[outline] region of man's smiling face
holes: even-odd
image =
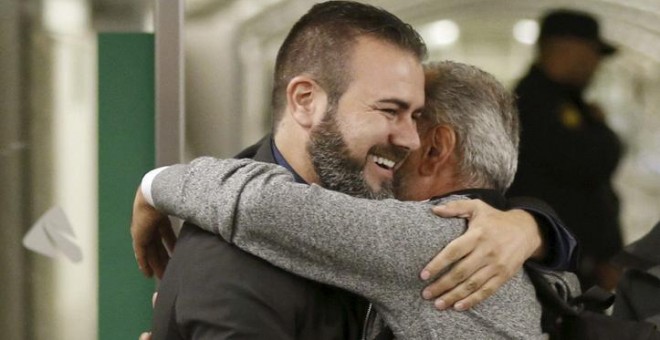
[[[329,107],[322,122],[312,129],[308,146],[308,150],[322,186],[334,190],[361,197],[382,198],[392,196],[392,182],[395,172],[411,150],[417,149],[420,143],[416,128],[416,119],[421,113],[424,103],[424,73],[421,65],[415,56],[392,45],[369,37],[360,37],[354,47],[351,56],[351,81],[335,107]]]

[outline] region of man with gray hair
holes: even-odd
[[[455,181],[451,184],[463,188],[491,188],[504,193],[511,183],[516,172],[519,136],[518,118],[515,104],[511,102],[511,97],[492,76],[472,66],[447,61],[427,65],[425,70],[426,82],[426,109],[429,113],[419,125],[419,135],[427,135],[429,129],[447,126],[452,128],[457,138],[457,152]],[[420,183],[419,177],[411,177],[415,171],[402,171],[398,180],[404,182],[396,186],[399,190],[396,194],[398,198],[406,200],[421,200],[438,194],[431,189],[423,190],[428,185]],[[408,162],[408,167],[415,167],[414,162]],[[427,178],[431,183],[436,181],[432,178]]]
[[[179,216],[219,235],[240,248],[290,272],[354,292],[369,299],[397,339],[531,339],[544,338],[540,327],[541,309],[536,299],[533,286],[523,271],[517,273],[488,299],[471,309],[462,312],[452,309],[438,313],[435,307],[445,307],[426,299],[425,281],[440,275],[443,266],[431,262],[418,280],[418,272],[437,252],[438,247],[446,246],[466,230],[466,220],[453,218],[439,219],[431,210],[442,210],[442,205],[451,205],[460,210],[461,200],[475,197],[501,210],[507,207],[503,194],[513,179],[516,168],[518,137],[518,119],[513,97],[490,75],[472,66],[451,62],[429,64],[425,69],[426,85],[426,112],[417,124],[422,146],[412,153],[397,174],[394,187],[399,196],[412,200],[431,199],[424,202],[405,202],[389,199],[379,201],[357,198],[311,185],[298,184],[286,169],[274,165],[247,160],[200,158],[187,165],[171,166],[157,174],[148,192],[159,211]],[[383,321],[370,313],[372,320],[366,327],[379,329]],[[139,194],[136,207],[144,206]],[[385,334],[377,330],[368,334]],[[492,209],[483,203],[482,209]]]

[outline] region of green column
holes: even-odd
[[[154,167],[154,34],[132,33],[103,33],[98,36],[99,108],[99,310],[99,340],[136,339],[140,333],[150,328],[152,311],[150,302],[154,287],[153,281],[142,276],[137,267],[132,250],[129,227],[132,204],[136,188],[143,174]]]

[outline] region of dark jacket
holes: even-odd
[[[343,290],[308,280],[284,271],[225,242],[220,238],[204,231],[194,225],[184,224],[171,260],[158,290],[159,294],[154,313],[153,340],[205,339],[359,339],[367,304],[365,300]],[[238,156],[274,163],[269,137],[259,146],[247,149]]]
[[[611,184],[611,178],[621,156],[622,149],[619,139],[591,107],[583,101],[581,92],[551,81],[538,67],[533,67],[516,88],[521,124],[520,155],[518,169],[515,180],[509,191],[509,195],[521,195],[538,197],[553,207],[561,218],[573,232],[580,243],[582,257],[593,263],[606,260],[621,250],[622,242],[619,226],[619,204]]]
[[[651,322],[660,328],[660,264],[645,271],[633,268],[627,270],[624,274],[617,287],[616,296],[616,300],[613,311],[613,316],[621,319],[630,320]]]
[[[617,295],[613,310],[613,316],[623,319],[630,320],[651,322],[660,329],[660,223],[659,221],[648,233],[638,240],[626,246],[622,252],[615,257],[615,262],[626,269],[622,278],[619,282],[616,291]]]

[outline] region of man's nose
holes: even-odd
[[[415,121],[410,117],[399,119],[394,127],[394,130],[392,134],[392,144],[405,148],[411,151],[420,148],[420,140],[419,135],[417,129],[417,125]]]

